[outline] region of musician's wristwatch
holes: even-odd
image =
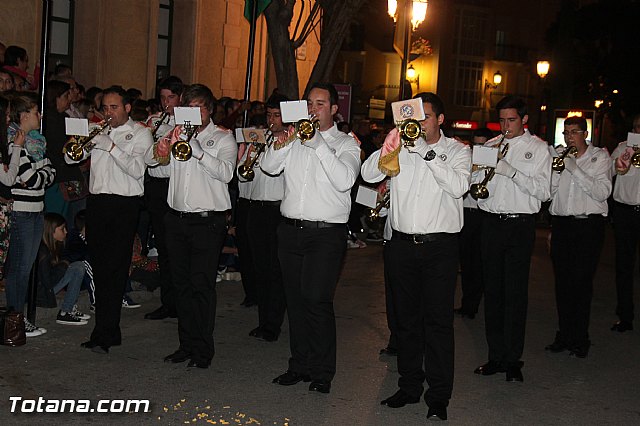
[[[432,149],[431,150],[427,152],[424,158],[425,161],[429,161],[433,160],[436,156],[436,152]]]

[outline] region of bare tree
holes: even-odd
[[[316,81],[329,81],[338,54],[353,19],[367,0],[301,0],[301,12],[296,16],[293,34],[291,35],[289,29],[294,22],[294,6],[297,0],[273,0],[265,11],[265,15],[275,67],[278,91],[293,99],[297,99],[299,92],[299,85],[295,55],[295,49],[302,45],[309,35],[320,25],[321,30],[319,55],[305,90]],[[310,11],[306,19],[301,19],[306,9]]]

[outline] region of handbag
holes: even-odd
[[[89,194],[89,190],[87,185],[84,179],[80,180],[76,180],[63,182],[59,183],[59,188],[65,201],[72,201],[79,200],[85,198]]]
[[[0,308],[0,344],[15,347],[24,345],[26,342],[25,326],[23,313],[19,312],[8,311],[6,308]]]

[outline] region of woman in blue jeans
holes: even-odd
[[[40,125],[39,98],[34,94],[25,92],[11,98],[10,108],[11,123],[8,130],[8,137],[11,155],[19,155],[18,175],[11,189],[11,196],[13,200],[13,209],[10,220],[11,226],[9,248],[6,264],[6,291],[7,305],[16,311],[23,312],[31,268],[35,262],[43,230],[43,221],[44,195],[46,187],[53,182],[55,171],[46,155],[46,141],[38,130]],[[33,337],[46,333],[45,329],[36,327],[25,318],[25,328],[28,337]],[[18,151],[12,149],[16,135],[25,134],[24,146]]]
[[[66,288],[65,296],[56,320],[57,324],[70,325],[86,325],[90,316],[83,314],[77,310],[76,304],[85,273],[85,267],[83,261],[78,261],[70,263],[62,257],[67,234],[66,224],[64,217],[56,213],[47,213],[44,217],[44,231],[38,255],[38,275],[41,287],[50,292],[52,296]]]

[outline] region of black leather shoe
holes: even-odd
[[[211,361],[210,360],[206,361],[191,359],[187,365],[187,368],[196,368],[205,369],[209,367],[211,363]]]
[[[564,342],[560,341],[556,339],[553,343],[550,344],[545,347],[545,351],[551,352],[554,353],[559,353],[567,350],[568,349],[568,345]]]
[[[310,382],[311,378],[307,375],[300,374],[289,370],[288,371],[272,380],[272,383],[276,383],[284,386],[288,386],[296,384],[301,381],[306,382]]]
[[[396,348],[389,346],[386,347],[381,349],[379,352],[380,355],[397,356],[398,352]]]
[[[312,381],[309,387],[309,391],[313,391],[327,394],[330,392],[331,386],[331,382],[325,381]]]
[[[446,421],[447,419],[447,411],[445,407],[429,407],[427,415],[427,420],[434,421]]]
[[[181,363],[191,358],[191,353],[188,352],[181,349],[178,349],[178,350],[164,358],[164,362],[177,363]]]
[[[167,318],[175,318],[177,317],[176,313],[172,311],[168,308],[163,305],[157,309],[151,312],[144,315],[145,319],[155,320],[159,320]]]
[[[419,403],[420,397],[412,396],[405,392],[404,390],[400,389],[393,395],[385,400],[381,401],[381,405],[386,405],[392,408],[399,408],[405,406],[406,404],[410,404]]]
[[[507,372],[503,365],[495,361],[490,361],[478,367],[474,371],[475,374],[479,374],[484,376],[493,375],[497,373],[502,373]]]
[[[628,321],[618,321],[611,327],[611,331],[615,331],[622,332],[629,331],[633,330],[633,326],[632,322]]]
[[[520,365],[514,365],[507,367],[506,374],[506,381],[509,382],[523,382],[523,377]]]
[[[570,356],[585,359],[588,355],[588,354],[590,346],[590,342],[589,342],[578,345],[574,345],[570,350]]]
[[[106,346],[96,345],[92,347],[91,346],[91,351],[95,353],[102,354],[108,354],[109,352],[109,347]]]
[[[91,340],[81,343],[81,347],[91,349],[94,347],[98,346],[98,344],[94,341]]]
[[[263,330],[259,327],[256,327],[249,332],[249,336],[258,338],[262,338],[263,334]]]

